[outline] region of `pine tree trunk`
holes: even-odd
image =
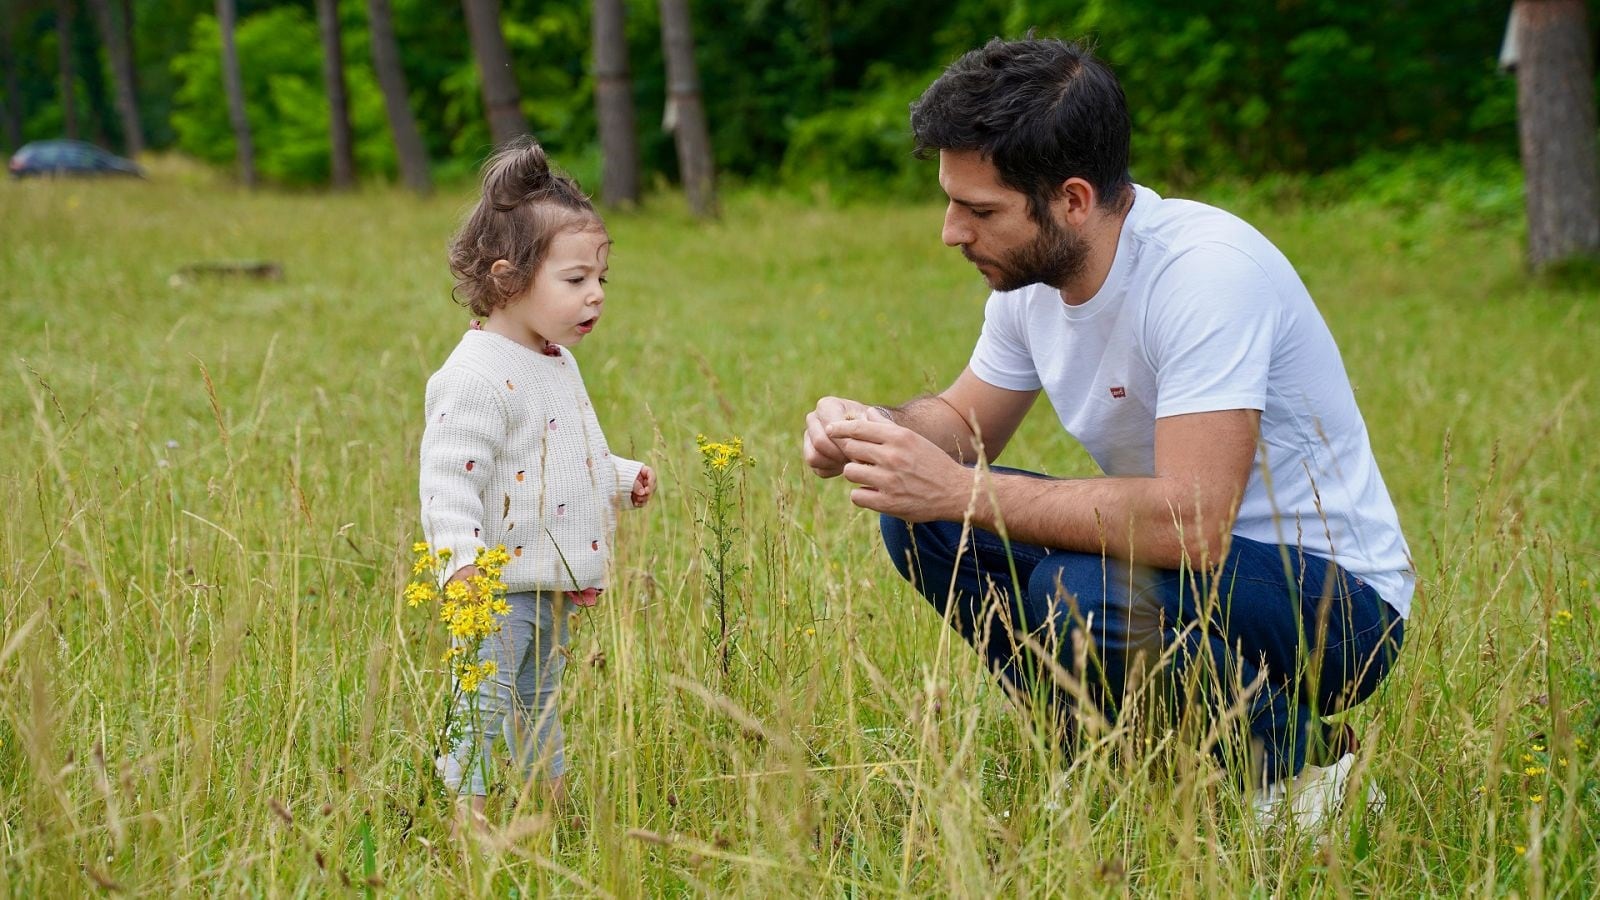
[[[472,46],[480,72],[485,109],[493,142],[498,147],[513,139],[529,133],[529,126],[520,109],[520,94],[511,60],[500,25],[500,0],[463,0]]]
[[[243,92],[241,72],[234,37],[236,14],[234,0],[214,0],[220,29],[223,74],[231,124],[235,135],[239,177],[246,187],[255,188],[257,180],[253,145]]]
[[[1526,185],[1529,265],[1536,270],[1574,256],[1600,254],[1600,158],[1597,154],[1593,58],[1586,18],[1585,0],[1519,0],[1515,3],[1519,129]]]
[[[131,45],[125,42],[128,32],[118,27],[114,17],[110,0],[89,0],[106,50],[116,98],[116,103],[124,139],[124,151],[131,157],[136,157],[143,153],[144,143],[137,99],[134,89]]]
[[[15,4],[6,4],[3,20],[0,20],[0,28],[4,28],[4,34],[0,38],[0,56],[3,56],[5,94],[3,118],[7,141],[10,148],[19,148],[22,143],[23,98],[20,89],[17,65],[16,38],[18,29]]]
[[[701,97],[688,0],[661,0],[660,7],[664,53],[666,59],[668,90],[666,122],[674,133],[679,160],[680,173],[691,210],[698,217],[714,217],[717,213],[713,158],[707,124]]]
[[[414,113],[409,104],[409,92],[398,49],[389,0],[367,0],[372,54],[377,77],[384,96],[388,119],[395,144],[402,181],[414,191],[424,195],[432,191],[427,156]]]
[[[57,0],[57,38],[59,50],[59,68],[65,135],[71,139],[79,139],[80,133],[76,105],[76,78],[73,57],[75,42],[73,38],[74,25],[73,0]]]
[[[622,0],[592,0],[592,37],[596,83],[596,102],[602,160],[601,195],[603,203],[613,206],[635,206],[640,198],[639,156],[636,132],[635,112],[625,30],[625,14]]]
[[[331,157],[331,183],[335,189],[348,189],[354,182],[353,136],[350,119],[340,24],[338,14],[338,0],[316,0],[317,13],[323,53],[323,69],[329,107]]]

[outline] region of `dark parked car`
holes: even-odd
[[[8,169],[14,178],[48,175],[127,175],[143,177],[145,173],[136,163],[88,143],[72,140],[48,140],[26,143],[10,158]]]

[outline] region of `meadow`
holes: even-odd
[[[430,755],[447,696],[442,625],[401,600],[419,530],[415,487],[423,385],[468,321],[451,303],[443,247],[470,197],[464,186],[424,200],[376,186],[345,195],[236,191],[180,163],[164,163],[147,183],[28,182],[0,185],[0,444],[0,891],[11,896],[68,895],[726,895],[1593,896],[1600,887],[1600,515],[1600,388],[1594,381],[1600,298],[1593,279],[1533,280],[1522,270],[1520,218],[1434,196],[1429,184],[1400,199],[1281,185],[1230,185],[1192,193],[1247,216],[1295,261],[1338,339],[1414,553],[1420,586],[1400,665],[1377,696],[1347,716],[1363,736],[1362,775],[1387,791],[1385,814],[1346,820],[1326,846],[1258,834],[1243,799],[1213,764],[1168,734],[1116,727],[1069,759],[994,687],[975,656],[894,573],[878,547],[876,519],[806,472],[797,453],[803,416],[824,393],[888,403],[945,385],[967,359],[986,294],[971,266],[938,242],[939,203],[834,203],[735,191],[719,223],[694,223],[670,197],[608,217],[615,243],[605,321],[576,352],[613,448],[657,466],[662,488],[649,510],[623,516],[613,588],[575,623],[564,699],[575,823],[512,791],[492,798],[489,840],[453,841]],[[702,435],[741,439],[754,462],[737,479],[729,672],[718,665],[716,612],[708,600]],[[1041,403],[1003,461],[1066,476],[1094,471]],[[280,281],[175,276],[185,265],[224,258],[278,261]]]

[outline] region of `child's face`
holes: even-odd
[[[494,313],[516,332],[512,337],[538,348],[542,341],[572,347],[596,327],[603,308],[610,239],[602,227],[591,227],[580,230],[565,230],[555,236],[526,293]]]

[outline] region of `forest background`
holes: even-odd
[[[989,37],[1036,28],[1043,34],[1089,38],[1115,66],[1136,114],[1133,159],[1135,180],[1167,188],[1241,175],[1324,171],[1376,156],[1368,174],[1384,171],[1393,151],[1447,147],[1448,167],[1513,162],[1516,154],[1516,87],[1497,64],[1508,8],[1505,2],[1351,4],[1332,0],[1290,0],[1245,4],[1203,0],[978,0],[910,6],[896,0],[701,0],[693,5],[695,51],[718,176],[723,183],[775,184],[839,196],[928,196],[934,186],[908,154],[906,106],[946,63]],[[134,92],[145,145],[222,165],[235,157],[212,0],[100,0],[131,47]],[[330,177],[329,120],[314,0],[237,0],[237,48],[258,166],[267,180],[286,185],[324,184]],[[115,108],[112,64],[93,10],[65,0],[8,0],[4,9],[5,140],[10,146],[67,132],[61,70],[70,66],[76,132],[107,147],[125,148],[129,141]],[[503,0],[500,21],[529,128],[585,185],[597,185],[600,163],[588,0]],[[396,43],[434,180],[446,183],[469,176],[492,142],[462,6],[430,0],[391,0]],[[358,178],[394,178],[397,162],[370,50],[368,9],[364,0],[339,0],[338,8]],[[624,3],[631,90],[639,115],[639,153],[647,187],[676,179],[672,134],[659,126],[667,84],[658,4]]]

